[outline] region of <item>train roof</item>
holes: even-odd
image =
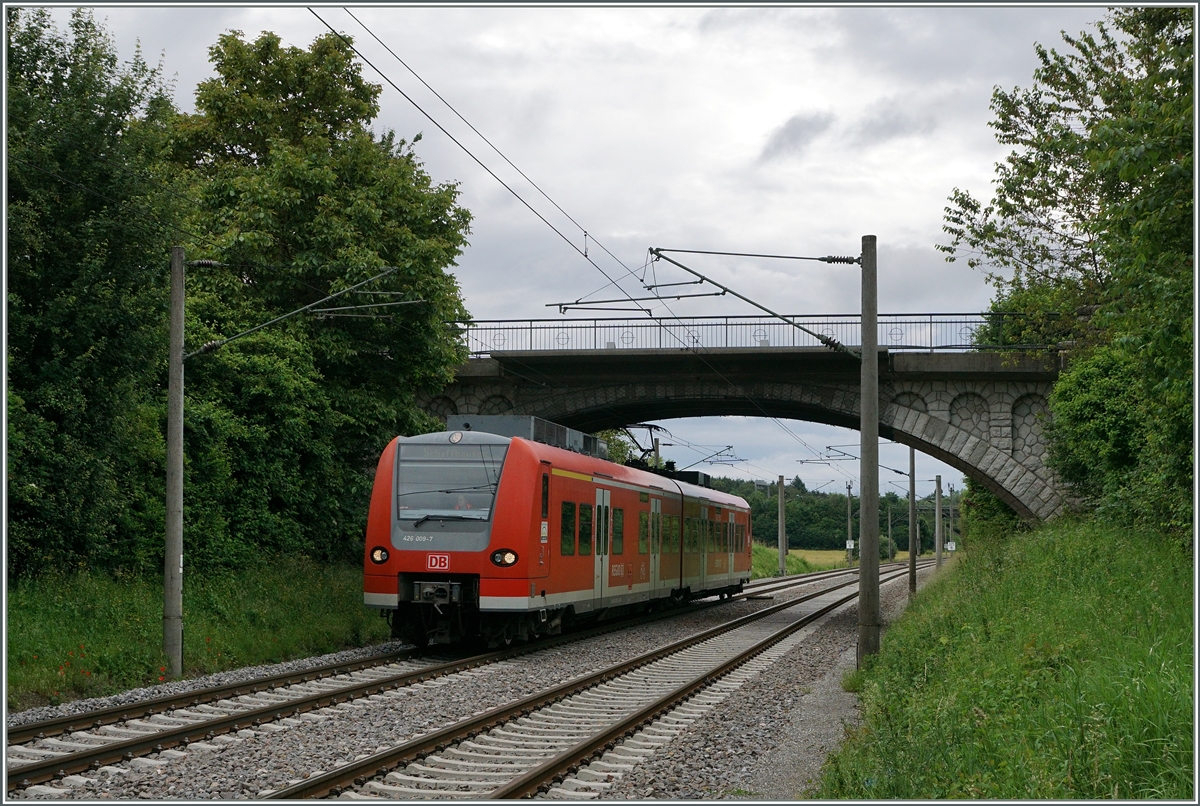
[[[639,486],[657,488],[668,494],[681,494],[687,497],[708,501],[720,506],[734,506],[749,510],[749,504],[740,497],[605,460],[519,437],[505,437],[481,431],[463,431],[434,432],[408,437],[399,437],[400,444],[454,444],[506,445],[516,442],[528,447],[537,458],[547,460],[559,468],[588,473]],[[458,440],[454,439],[453,434],[459,434]]]
[[[586,472],[630,484],[657,488],[669,494],[681,494],[687,497],[706,500],[720,506],[734,506],[749,510],[749,504],[740,497],[697,485],[680,481],[639,469],[628,467],[595,457],[520,438],[513,438],[512,441],[526,444],[539,459],[546,459],[557,467],[582,472]]]
[[[506,445],[512,442],[511,438],[480,431],[467,431],[449,431],[435,432],[407,437],[402,436],[398,438],[403,444],[458,444],[462,445],[479,444]],[[458,440],[453,438],[453,434],[459,434]]]

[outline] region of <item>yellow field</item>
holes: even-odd
[[[816,566],[831,567],[845,564],[846,556],[846,550],[825,550],[791,549],[789,555],[797,556]]]
[[[846,550],[825,550],[791,549],[788,554],[800,557],[815,566],[826,568],[839,567],[844,567],[846,560]],[[907,562],[908,556],[908,551],[897,551],[895,559],[896,562]],[[933,557],[932,552],[928,551],[921,556]],[[948,558],[948,553],[943,556]]]

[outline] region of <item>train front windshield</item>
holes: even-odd
[[[397,515],[402,522],[449,517],[458,520],[489,520],[508,445],[467,444],[460,445],[400,444],[397,471]]]

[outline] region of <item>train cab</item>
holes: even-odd
[[[419,645],[477,638],[492,646],[560,631],[568,621],[603,617],[660,603],[735,592],[749,579],[749,508],[742,499],[535,441],[475,431],[459,430],[394,439],[379,460],[368,520],[364,564],[364,598],[367,605],[383,609],[390,616],[394,635]]]

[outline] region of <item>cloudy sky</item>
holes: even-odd
[[[1062,49],[1061,30],[1075,35],[1103,16],[1102,6],[1057,7],[465,8],[367,5],[352,12],[562,208],[560,213],[451,112],[341,7],[313,7],[332,27],[351,36],[365,56],[580,248],[589,232],[589,254],[613,277],[641,269],[649,247],[805,255],[859,254],[862,234],[878,235],[880,312],[970,312],[985,308],[991,294],[979,274],[936,253],[947,196],[957,186],[988,197],[994,164],[1005,155],[988,126],[993,87],[1030,86],[1037,43]],[[622,296],[560,236],[528,210],[370,67],[363,67],[368,80],[384,85],[377,128],[423,137],[416,150],[434,180],[459,182],[462,202],[476,216],[469,245],[456,270],[468,308],[477,319],[556,317],[548,302]],[[175,79],[177,104],[191,111],[195,84],[212,75],[206,50],[224,30],[238,30],[251,39],[265,29],[302,48],[328,29],[305,7],[135,7],[95,7],[124,57],[137,47]],[[858,432],[801,422],[780,423],[751,417],[661,420],[673,436],[663,453],[683,467],[728,444],[743,463],[697,468],[751,479],[800,475],[810,487],[857,488],[857,465],[799,464],[832,445],[857,444]],[[858,267],[695,255],[689,264],[765,305],[786,313],[857,313],[859,302]],[[654,312],[666,316],[755,313],[745,303],[725,297],[677,301]],[[935,473],[961,489],[961,473],[918,454],[919,492],[929,491]],[[883,445],[881,462],[906,470],[907,447]],[[884,469],[883,491],[904,479]],[[646,296],[629,275],[622,288]]]

